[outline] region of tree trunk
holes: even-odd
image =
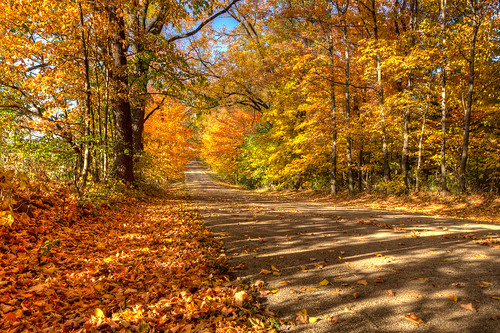
[[[131,74],[134,90],[134,97],[132,100],[131,107],[133,138],[134,155],[144,150],[143,139],[145,116],[145,111],[147,102],[148,88],[148,69],[149,65],[146,61],[142,59],[142,54],[144,48],[140,41],[135,41],[132,44],[132,52],[136,55],[134,72]]]
[[[84,143],[83,164],[81,172],[81,186],[85,187],[87,182],[89,170],[91,162],[91,141],[90,137],[91,135],[90,124],[92,112],[91,97],[90,72],[89,67],[89,61],[87,45],[86,41],[85,32],[83,12],[82,8],[81,3],[78,3],[79,14],[81,30],[81,41],[83,53],[84,68],[85,78],[85,96],[86,94],[85,102],[84,125]]]
[[[332,81],[330,85],[330,107],[332,118],[332,142],[331,165],[330,176],[331,194],[333,195],[337,194],[338,189],[337,176],[337,137],[336,110],[335,87],[332,77]],[[332,37],[330,37],[330,44],[328,49],[329,53],[331,74],[333,76],[334,67],[333,44]]]
[[[479,18],[475,4],[471,0],[471,9],[473,14],[472,19],[472,36],[470,46],[469,69],[468,82],[467,103],[464,116],[463,138],[459,174],[459,188],[462,193],[466,192],[466,168],[468,156],[468,152],[470,128],[470,122],[473,100],[473,96],[475,72],[475,52],[476,42],[479,26]]]
[[[428,92],[426,98],[426,105],[423,113],[422,118],[421,132],[419,138],[419,143],[417,163],[416,171],[415,176],[415,190],[418,192],[420,189],[420,172],[422,160],[423,143],[424,139],[426,122],[426,116],[428,112],[430,104],[430,99],[431,87],[432,75],[429,81],[429,87]]]
[[[441,139],[441,155],[440,172],[441,170],[440,187],[441,187],[440,191],[442,195],[446,195],[448,192],[447,184],[446,165],[446,120],[447,114],[446,91],[446,81],[447,79],[446,74],[447,60],[445,52],[446,52],[446,44],[447,40],[446,35],[446,12],[447,0],[441,0],[440,7],[441,5],[441,23],[442,45],[441,54],[442,52],[442,60],[443,62],[441,70]]]
[[[344,18],[343,27],[343,32],[345,51],[345,110],[347,130],[346,141],[347,166],[348,170],[347,173],[348,183],[348,187],[349,195],[354,195],[354,186],[352,164],[352,139],[350,133],[350,117],[351,113],[350,104],[350,93],[349,89],[350,81],[350,61],[349,42],[347,24],[347,22]],[[347,11],[347,7],[345,10]]]
[[[410,108],[406,106],[403,116],[403,140],[402,157],[401,166],[402,176],[406,191],[410,190],[409,189],[409,181],[408,177],[409,169],[409,160],[408,156],[409,152],[409,132],[410,112]],[[412,0],[410,3],[410,22],[409,22],[411,34],[410,37],[410,43],[411,51],[415,46],[416,42],[415,37],[413,33],[417,30],[417,24],[418,2],[417,0]],[[414,70],[412,67],[408,76],[408,89],[411,98],[412,91],[414,87]]]
[[[374,37],[377,50],[376,55],[377,81],[378,100],[380,116],[381,128],[382,141],[383,163],[383,180],[387,183],[390,179],[389,155],[387,143],[386,124],[384,105],[384,92],[382,78],[382,68],[380,52],[378,51],[379,43],[376,2],[375,0],[370,1],[372,5],[371,12],[372,16]]]
[[[133,164],[133,145],[132,126],[127,67],[127,62],[125,44],[126,39],[125,30],[125,24],[123,16],[117,13],[118,9],[115,5],[108,5],[108,12],[110,25],[114,33],[111,38],[112,67],[110,71],[110,82],[114,93],[113,100],[113,112],[116,124],[115,129],[114,158],[114,174],[115,178],[129,183],[134,183]]]

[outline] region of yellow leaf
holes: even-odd
[[[279,268],[278,270],[274,265],[271,265],[271,269],[274,271],[279,272]]]
[[[317,317],[309,317],[309,323],[314,323],[319,319]]]
[[[308,288],[305,290],[310,291],[314,291],[318,289],[316,288]]]
[[[329,284],[329,281],[325,279],[319,283],[320,285],[325,286]]]
[[[260,273],[266,275],[273,273],[272,272],[266,269],[262,269],[261,268]]]
[[[367,286],[368,284],[369,283],[365,280],[360,280],[356,282],[358,283],[356,284]]]
[[[100,308],[95,308],[94,313],[95,317],[100,318],[104,318],[105,316],[103,312]]]
[[[491,298],[496,300],[500,300],[500,296],[491,296]]]

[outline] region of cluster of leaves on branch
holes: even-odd
[[[444,192],[470,190],[498,192],[500,181],[499,85],[498,80],[500,46],[498,2],[489,0],[473,1],[426,1],[344,0],[307,2],[270,0],[266,1],[246,1],[229,11],[238,24],[232,31],[223,31],[218,38],[227,45],[227,49],[217,49],[208,57],[213,62],[206,92],[227,108],[226,113],[243,108],[262,114],[258,130],[247,132],[238,158],[234,158],[234,166],[225,170],[251,176],[251,183],[289,187],[329,188],[333,193],[343,188],[350,192],[374,189],[396,192],[416,190],[426,187]]]
[[[226,261],[220,245],[203,226],[198,215],[194,213],[185,198],[165,195],[145,200],[128,195],[121,198],[109,199],[100,205],[82,205],[65,189],[43,191],[27,184],[31,190],[30,199],[25,201],[33,218],[18,210],[14,210],[17,222],[9,227],[0,225],[0,331],[94,331],[112,332],[122,330],[141,332],[150,330],[180,332],[262,332],[271,330],[272,314],[260,306],[248,286],[230,283],[228,277],[222,273]],[[26,198],[28,191],[19,192]]]

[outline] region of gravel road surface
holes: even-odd
[[[289,200],[266,195],[232,189],[216,184],[204,171],[199,162],[191,162],[186,173],[186,183],[191,197],[204,217],[207,227],[223,242],[236,276],[249,283],[263,281],[262,293],[266,304],[285,323],[280,326],[281,332],[500,332],[500,243],[494,244],[500,233],[500,225],[458,219],[440,218],[303,201]],[[306,317],[296,315],[305,308],[313,322],[306,324],[301,323]]]

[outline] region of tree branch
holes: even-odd
[[[219,16],[225,13],[235,4],[241,0],[233,0],[224,8],[218,12],[214,14],[199,24],[198,27],[193,30],[183,34],[171,37],[168,41],[169,43],[174,41],[192,36],[199,32],[203,27],[212,21]]]

